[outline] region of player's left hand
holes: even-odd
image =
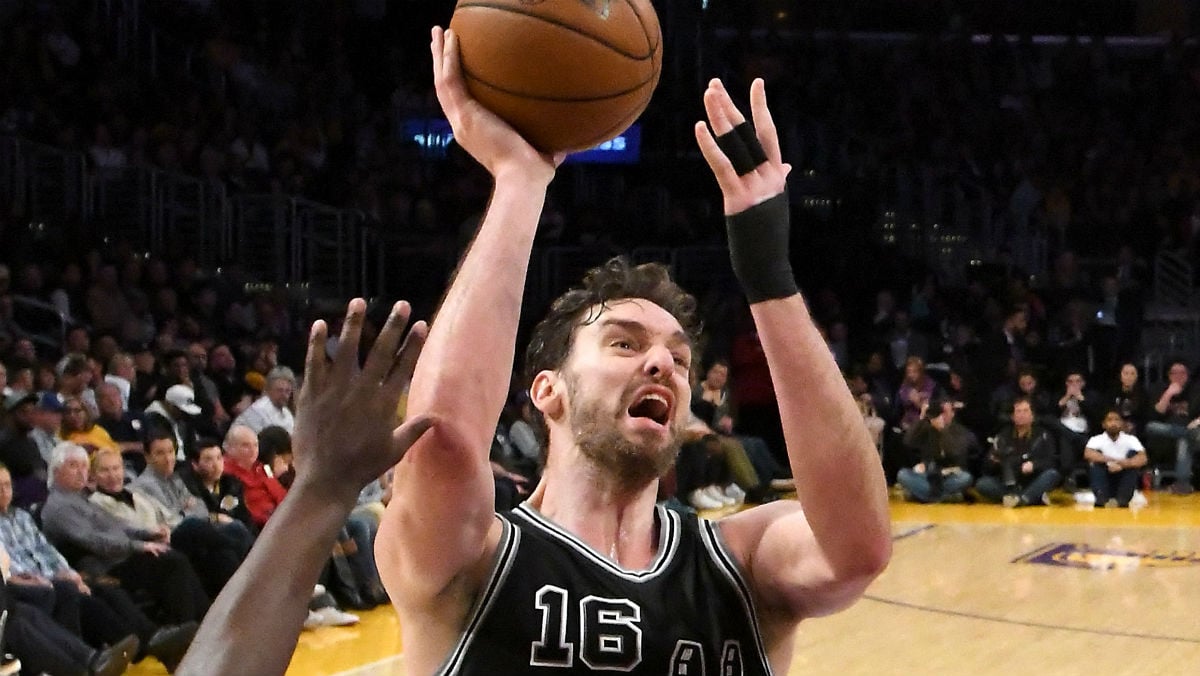
[[[714,173],[724,197],[724,210],[726,215],[734,214],[767,200],[783,192],[791,165],[782,162],[777,131],[767,104],[764,81],[757,77],[750,87],[750,102],[754,131],[767,160],[748,173],[739,176],[728,156],[719,147],[715,138],[729,133],[747,120],[732,100],[719,79],[712,79],[703,97],[709,123],[697,122],[694,130],[700,150]]]
[[[362,488],[397,463],[410,446],[434,423],[426,416],[413,417],[395,428],[396,415],[401,395],[408,384],[428,330],[426,323],[418,321],[405,337],[411,307],[404,301],[396,303],[361,368],[358,347],[366,311],[364,299],[351,300],[333,361],[326,361],[327,325],[322,321],[315,322],[310,333],[303,385],[298,396],[294,443],[297,488],[317,491],[334,499],[355,499]]]

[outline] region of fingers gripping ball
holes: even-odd
[[[659,22],[649,0],[459,0],[449,27],[458,34],[463,75],[469,92],[480,103],[504,119],[541,152],[584,150],[618,135],[631,125],[645,108],[659,79],[663,55]]]

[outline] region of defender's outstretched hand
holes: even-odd
[[[724,197],[725,215],[736,214],[765,201],[783,192],[791,166],[782,162],[777,131],[767,104],[764,81],[759,77],[752,82],[750,93],[752,119],[752,130],[748,127],[738,134],[738,127],[746,122],[746,118],[733,102],[720,79],[712,79],[703,97],[709,123],[696,122],[695,135],[701,151],[716,177]],[[746,146],[756,141],[759,146],[757,150]],[[736,151],[733,158],[723,147]],[[749,162],[748,166],[737,166]]]
[[[474,99],[467,90],[462,74],[457,37],[452,30],[433,27],[431,45],[435,89],[438,99],[453,129],[456,141],[495,177],[511,170],[526,172],[548,184],[566,154],[549,155],[538,152],[508,124]]]
[[[406,301],[396,303],[360,370],[358,346],[367,305],[361,298],[350,301],[335,357],[329,363],[326,359],[327,327],[324,321],[314,322],[309,340],[304,381],[298,397],[294,441],[297,481],[320,491],[332,491],[334,496],[357,495],[361,488],[399,462],[403,454],[434,422],[428,417],[415,417],[394,428],[400,398],[409,381],[427,333],[426,323],[418,322],[404,335],[411,309]]]

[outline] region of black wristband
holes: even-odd
[[[743,211],[726,217],[727,230],[732,267],[750,303],[795,295],[798,291],[790,264],[788,243],[790,228],[790,215],[787,194],[785,192]]]

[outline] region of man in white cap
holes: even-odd
[[[296,380],[293,372],[289,367],[279,366],[272,369],[267,376],[263,395],[250,406],[234,421],[234,425],[241,425],[249,428],[256,433],[269,426],[278,426],[284,428],[290,434],[294,431],[295,423],[293,414],[289,406]]]
[[[143,418],[147,426],[162,426],[174,432],[176,438],[177,460],[184,460],[195,443],[196,434],[192,418],[201,412],[200,406],[195,403],[195,394],[192,388],[186,385],[179,384],[169,387],[161,400],[156,400],[147,407]]]

